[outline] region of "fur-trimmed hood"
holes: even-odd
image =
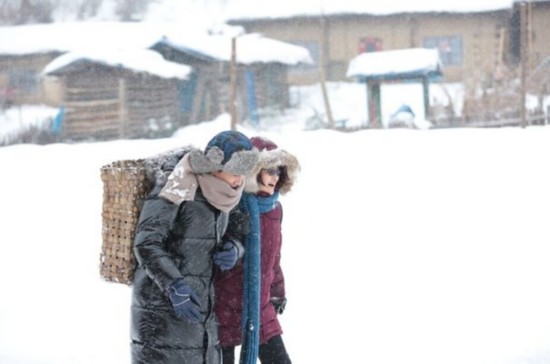
[[[264,169],[274,168],[284,166],[284,172],[282,184],[279,188],[279,192],[283,195],[289,192],[292,188],[299,174],[301,167],[296,157],[285,150],[278,148],[278,146],[270,140],[264,137],[254,137],[250,139],[255,148],[258,152],[259,156],[258,162],[252,172],[246,177],[245,186],[245,192],[256,194],[259,190],[258,179],[258,174]]]
[[[197,149],[191,146],[178,147],[144,159],[144,163],[148,179],[152,187],[156,189],[161,189],[166,183],[169,176],[173,171],[175,167],[184,155],[195,149]]]

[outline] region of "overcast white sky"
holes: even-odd
[[[485,0],[481,1],[469,0],[444,0],[388,1],[378,0],[368,1],[346,0],[281,0],[276,2],[263,0],[159,0],[151,4],[143,18],[147,20],[173,21],[178,22],[183,20],[194,23],[198,20],[214,23],[230,18],[271,17],[283,17],[295,15],[312,15],[347,12],[352,13],[360,13],[385,14],[399,12],[448,11],[483,11],[508,8],[512,5],[512,0]],[[103,0],[103,6],[99,9],[98,20],[114,20],[114,0]],[[74,9],[59,9],[54,18],[60,21],[74,20]]]
[[[201,13],[205,8],[213,19],[241,18],[264,18],[286,17],[296,15],[313,15],[337,13],[359,13],[386,14],[400,12],[449,11],[454,12],[483,11],[510,8],[514,0],[450,0],[440,1],[436,0],[404,1],[385,1],[381,0],[369,1],[345,0],[302,0],[298,1],[290,0],[272,1],[260,0],[231,0],[216,2],[208,1],[195,2],[176,0],[163,0],[151,5],[146,18],[148,20],[173,20],[183,17],[190,13]]]

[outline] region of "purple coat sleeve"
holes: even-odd
[[[283,272],[280,265],[282,245],[282,234],[281,236],[281,240],[278,252],[277,252],[275,264],[273,268],[273,281],[271,285],[270,294],[271,292],[271,297],[277,297],[282,298],[286,297],[285,289],[284,276]],[[282,224],[282,205],[281,208],[281,213],[280,224]]]
[[[279,263],[277,263],[277,264],[274,268],[274,278],[273,282],[271,286],[271,297],[278,297],[282,298],[286,297],[285,292],[284,276],[281,268]],[[278,256],[278,262],[280,259],[280,253]]]

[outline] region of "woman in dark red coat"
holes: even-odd
[[[281,314],[285,308],[286,300],[283,272],[280,265],[282,236],[281,231],[282,207],[278,199],[279,194],[284,194],[290,191],[296,179],[300,166],[296,158],[284,150],[278,148],[276,144],[266,138],[254,137],[249,140],[259,152],[259,161],[254,172],[250,174],[245,183],[245,191],[241,200],[240,211],[249,215],[250,227],[254,228],[254,219],[259,222],[260,264],[259,322],[259,356],[261,363],[282,364],[291,363],[281,337],[282,329],[277,317],[277,313]],[[233,364],[235,346],[242,344],[243,328],[242,319],[243,315],[243,296],[246,305],[246,291],[243,295],[243,286],[249,287],[254,285],[247,281],[246,264],[247,254],[251,254],[251,249],[246,249],[244,262],[240,261],[233,269],[219,273],[215,281],[216,291],[215,310],[220,323],[219,334],[223,352],[223,364]],[[252,211],[243,202],[247,198],[255,202],[260,208]],[[252,235],[249,231],[244,240]],[[251,352],[255,358],[257,352]],[[244,312],[247,316],[246,308]]]

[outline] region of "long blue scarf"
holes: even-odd
[[[260,312],[261,256],[260,214],[273,210],[277,205],[279,193],[277,192],[269,197],[262,197],[248,193],[243,193],[240,202],[240,209],[244,212],[249,214],[250,220],[250,232],[246,235],[244,240],[245,244],[244,267],[242,327],[242,343],[240,357],[240,364],[255,364],[257,360],[259,348]]]

